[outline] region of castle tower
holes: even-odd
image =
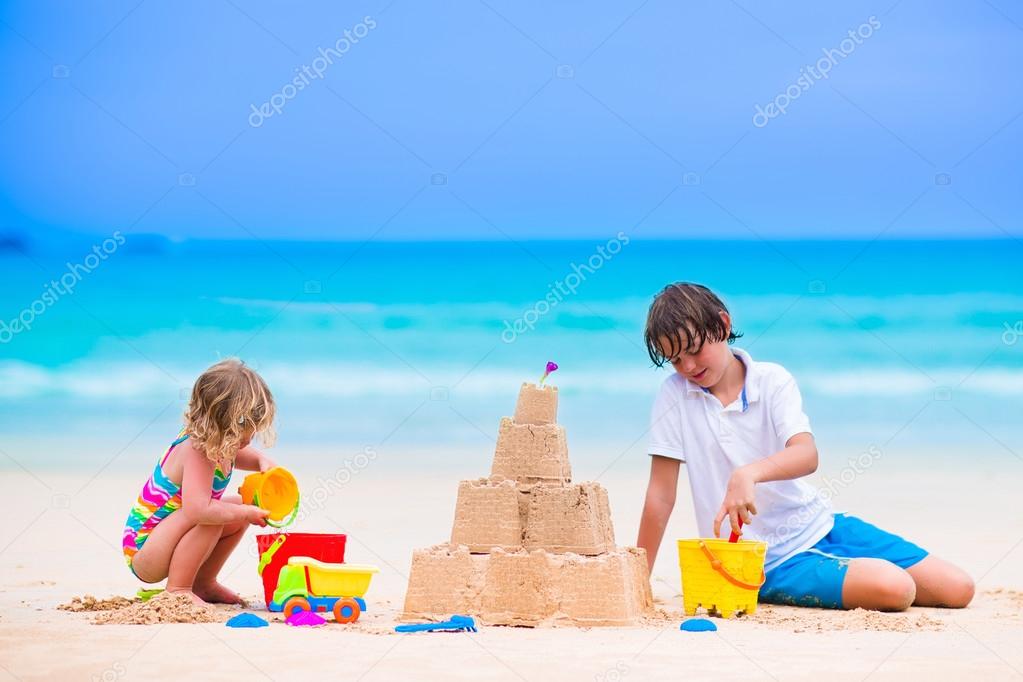
[[[475,615],[485,624],[530,626],[548,623],[583,625],[627,625],[652,612],[652,601],[644,550],[616,547],[607,493],[597,482],[572,483],[565,429],[557,423],[558,388],[525,383],[521,385],[514,418],[502,417],[490,477],[460,482],[450,542],[414,551],[403,620],[442,619],[454,614]]]

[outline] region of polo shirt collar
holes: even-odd
[[[757,366],[748,352],[739,348],[733,348],[732,352],[734,356],[739,358],[746,368],[746,374],[744,384],[740,397],[743,412],[747,411],[749,404],[760,399],[759,386],[759,374]],[[698,392],[709,393],[708,389],[686,379],[686,392]]]

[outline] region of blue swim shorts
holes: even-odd
[[[767,573],[766,580],[759,593],[759,601],[768,603],[838,609],[842,608],[842,589],[850,558],[877,558],[886,560],[904,569],[911,567],[927,556],[928,551],[898,536],[883,530],[856,517],[845,514],[835,514],[833,529],[812,547],[791,557]]]

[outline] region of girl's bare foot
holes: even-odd
[[[217,603],[246,605],[245,600],[240,597],[237,593],[222,585],[215,581],[206,585],[194,585],[192,592],[207,603]]]
[[[167,588],[165,591],[166,594],[185,594],[189,596],[196,605],[203,606],[207,604],[201,597],[191,590],[180,588]]]

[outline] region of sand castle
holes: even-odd
[[[485,624],[531,626],[543,624],[599,625],[629,625],[653,610],[644,550],[616,547],[606,489],[594,482],[572,484],[565,429],[557,423],[558,388],[523,383],[513,419],[502,418],[490,477],[460,482],[450,542],[414,551],[403,620],[439,619],[455,614],[475,615]]]

